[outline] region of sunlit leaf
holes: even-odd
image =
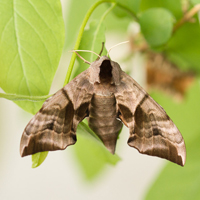
[[[41,152],[37,153],[33,155],[32,156],[32,168],[35,168],[41,165],[46,158],[48,154],[48,152]]]
[[[1,21],[0,26],[0,72],[0,86],[5,92],[10,93],[27,95],[31,96],[44,95],[48,94],[49,90],[61,56],[64,39],[64,27],[60,2],[59,0],[42,0],[44,1],[34,0],[27,1],[21,0],[16,1],[10,0],[0,0],[0,17]],[[41,107],[42,102],[18,101],[17,104],[25,110],[34,114]]]

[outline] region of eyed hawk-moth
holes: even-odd
[[[130,136],[128,140],[128,145],[137,149],[140,153],[163,158],[183,166],[185,164],[186,154],[185,144],[182,136],[178,129],[160,105],[154,101],[144,89],[133,79],[120,68],[119,64],[111,60],[107,56],[103,56],[91,64],[89,68],[80,74],[52,96],[45,101],[42,107],[38,112],[31,120],[26,127],[21,138],[20,153],[22,157],[39,152],[46,151],[63,150],[68,146],[76,143],[76,130],[78,125],[84,118],[88,117],[89,126],[101,140],[108,150],[114,155],[115,149],[118,136],[123,124],[129,128]]]

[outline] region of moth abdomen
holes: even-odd
[[[118,120],[117,119],[118,113],[116,109],[116,101],[114,95],[109,96],[105,96],[97,95],[95,94],[92,99],[91,102],[89,112],[89,126],[96,134],[102,141],[106,147],[110,152],[114,154],[115,150],[116,142],[120,131],[122,127],[122,122]]]

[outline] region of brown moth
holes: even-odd
[[[60,90],[45,101],[42,107],[36,115],[31,120],[26,127],[21,138],[20,151],[22,157],[39,152],[46,151],[63,150],[68,146],[76,143],[76,130],[78,125],[84,118],[88,117],[89,126],[97,135],[102,141],[109,151],[114,154],[118,136],[123,124],[129,128],[130,134],[128,141],[129,146],[136,148],[141,153],[161,157],[183,166],[186,159],[186,152],[184,140],[180,132],[161,106],[153,100],[137,82],[124,72],[120,68],[119,64],[111,60],[107,56],[103,56],[98,60],[94,61],[89,68],[80,74]]]

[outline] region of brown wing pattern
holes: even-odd
[[[185,164],[186,154],[185,144],[182,136],[180,132],[161,106],[154,101],[131,77],[124,73],[122,77],[121,85],[119,85],[117,90],[116,97],[117,102],[120,113],[120,117],[123,122],[129,127],[130,132],[130,136],[128,142],[131,147],[135,147],[141,153],[159,157],[164,158],[171,161],[183,166]],[[120,94],[121,88],[123,88],[125,87],[128,89]]]
[[[86,70],[63,88],[57,92],[51,97],[45,101],[42,107],[39,111],[31,120],[26,127],[21,138],[20,151],[21,156],[25,156],[39,152],[46,151],[60,150],[64,149],[68,146],[74,144],[76,141],[76,129],[79,122],[83,120],[86,116],[89,103],[92,97],[92,86],[89,82],[87,78],[87,70]]]

